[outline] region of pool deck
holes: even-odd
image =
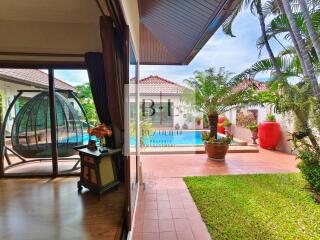
[[[141,149],[141,155],[165,154],[201,154],[205,153],[205,150],[203,145],[198,145],[200,146],[183,146],[163,147],[146,147]],[[255,145],[230,145],[229,148],[228,153],[257,153],[259,152],[259,148]]]

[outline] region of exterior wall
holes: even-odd
[[[19,84],[3,81],[0,79],[0,93],[2,96],[2,102],[3,110],[3,114],[2,118],[4,118],[10,103],[11,103],[16,95],[18,90],[35,90],[40,89],[31,86],[27,86]],[[8,123],[7,121],[6,130],[7,132],[11,132],[11,130],[13,122],[13,118],[15,117],[15,113],[14,108],[10,113]],[[38,93],[25,93],[21,96],[28,97],[32,97],[36,95]]]
[[[280,125],[281,129],[281,138],[277,148],[280,151],[291,153],[292,151],[292,145],[289,140],[289,132],[293,132],[293,124],[292,117],[290,114],[286,116],[283,116],[274,112],[272,107],[270,106],[264,106],[266,107],[258,106],[252,106],[245,109],[250,110],[258,110],[258,114],[257,119],[258,123],[259,123],[265,120],[267,115],[271,111],[275,116],[277,121]],[[249,142],[252,142],[250,129],[245,128],[236,126],[236,110],[233,110],[228,112],[224,115],[232,122],[232,128],[231,128],[233,133],[236,138],[239,138]]]
[[[198,127],[195,122],[195,117],[199,115],[202,119],[203,114],[198,112],[190,111],[190,110],[185,104],[181,103],[180,98],[179,96],[161,96],[161,101],[163,104],[167,104],[169,100],[173,105],[173,111],[172,115],[174,116],[173,119],[173,124],[172,128],[173,130],[178,123],[180,127],[182,130],[182,126],[186,123],[188,127],[188,129],[202,129],[203,127],[203,121],[201,121],[201,123]],[[150,96],[146,96],[142,95],[141,97],[140,95],[140,105],[142,102],[145,98],[147,105],[151,99],[155,102],[160,102],[160,96],[158,95]],[[186,113],[191,113],[193,120],[190,122],[187,121]],[[134,102],[134,98],[132,95],[130,98],[130,102]]]

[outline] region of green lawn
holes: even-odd
[[[294,239],[300,240],[305,239],[320,239],[320,207],[305,189],[306,182],[303,179],[300,174],[256,174],[254,175],[240,175],[220,176],[198,177],[186,177],[184,179],[195,202],[204,220],[213,239],[229,239],[233,240],[238,239],[266,239],[270,240],[281,239],[281,240]]]

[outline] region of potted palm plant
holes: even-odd
[[[218,116],[237,107],[241,107],[251,102],[251,88],[240,91],[235,90],[238,83],[232,79],[230,79],[230,73],[223,68],[220,68],[217,72],[213,67],[204,71],[196,71],[193,77],[185,80],[185,82],[193,91],[186,91],[183,98],[185,102],[192,105],[195,110],[203,113],[208,119],[210,129],[209,133],[204,133],[202,137],[205,145],[206,152],[209,158],[215,160],[224,160],[226,155],[231,138],[229,137],[218,137],[217,131],[218,121]]]
[[[253,144],[257,144],[256,140],[258,139],[258,124],[255,122],[251,122],[253,123],[249,123],[247,126],[247,127],[251,132],[252,136]]]

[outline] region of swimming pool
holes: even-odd
[[[147,137],[143,137],[143,140],[144,146],[188,146],[203,145],[203,142],[201,138],[201,135],[203,131],[191,130],[156,130]],[[136,143],[135,138],[131,138],[130,140],[130,144],[133,145]],[[218,135],[218,139],[219,138],[223,137],[220,135]],[[235,142],[230,143],[235,145]]]

